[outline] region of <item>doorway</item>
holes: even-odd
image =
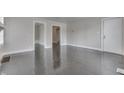
[[[41,23],[36,22],[35,25],[35,44],[39,44],[43,46],[44,46],[44,25],[45,24]]]
[[[122,54],[122,18],[109,18],[104,20],[103,21],[103,51],[112,53],[121,54]]]
[[[35,73],[38,74],[45,73],[45,69],[44,56],[45,52],[44,54],[45,41],[44,43],[45,37],[45,24],[40,22],[35,22],[34,25],[34,39],[35,53]]]
[[[54,64],[53,65],[55,69],[59,67],[60,65],[60,27],[58,26],[53,26],[52,29],[52,44],[53,56],[53,60]]]

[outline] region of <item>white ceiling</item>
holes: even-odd
[[[102,18],[100,17],[46,17],[45,19],[56,21],[62,21],[66,22],[70,21],[74,21],[87,20],[100,19]]]

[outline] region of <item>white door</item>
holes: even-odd
[[[104,51],[111,52],[113,53],[122,54],[122,19],[120,18],[114,18],[110,19],[104,20],[104,29],[103,27],[104,31]]]

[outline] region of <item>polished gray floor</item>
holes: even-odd
[[[34,69],[35,69],[34,60],[34,52],[29,52],[25,53],[22,53],[11,55],[10,54],[11,58],[10,56],[10,61],[6,63],[3,63],[0,68],[0,74],[3,75],[30,75],[35,74]]]
[[[61,47],[60,58],[60,60],[59,61],[55,61],[53,57],[55,57],[59,58],[56,54],[59,49],[56,47],[54,51],[55,53],[52,52],[52,49],[48,49],[44,51],[43,47],[39,45],[35,45],[37,46],[36,51],[37,56],[35,64],[36,62],[37,66],[38,64],[43,62],[45,64],[40,66],[44,66],[40,68],[45,68],[44,70],[44,74],[53,74],[70,75],[103,75],[101,74],[108,75],[115,75],[120,73],[116,73],[116,69],[119,68],[124,68],[124,57],[119,55],[109,53],[105,53],[97,51],[86,49],[70,46],[65,46]],[[37,74],[41,74],[41,70],[40,69],[36,72],[40,72]],[[42,56],[44,60],[39,60],[41,57]],[[45,52],[42,52],[43,51]]]
[[[81,48],[70,46],[62,46],[59,52],[59,47],[55,47],[52,49],[44,49],[44,47],[38,44],[36,44],[35,51],[35,55],[33,52],[25,53],[21,54],[11,55],[11,59],[10,62],[2,64],[2,65],[0,68],[0,70],[1,74],[10,75],[121,75],[115,71],[118,68],[124,68],[124,58],[123,56],[110,53],[105,53],[88,49]]]

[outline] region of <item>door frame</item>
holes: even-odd
[[[35,51],[35,25],[36,23],[43,24],[44,24],[44,48],[46,45],[46,34],[47,28],[46,30],[47,26],[46,28],[47,25],[46,22],[42,21],[39,21],[35,20],[34,22],[33,20],[33,48]]]
[[[122,20],[122,24],[123,25],[123,19],[121,18],[123,17],[108,17],[110,18],[105,18],[101,19],[101,41],[100,39],[101,43],[101,51],[104,52],[108,52],[110,51],[104,51],[104,21],[107,20],[117,19],[120,18]],[[121,43],[122,48],[121,51],[122,49],[121,54],[122,56],[123,54],[123,42]],[[122,25],[122,28],[121,27],[122,31],[122,42],[123,40],[123,27]],[[109,53],[113,53],[116,54],[118,53],[111,52]]]
[[[60,27],[60,48],[62,45],[62,25],[58,24],[52,24],[51,27],[51,46],[52,46],[53,34],[53,26],[57,26]]]
[[[61,41],[60,32],[60,26],[52,26],[52,45],[53,43],[53,39],[54,35],[53,37],[54,29],[53,31],[54,27],[58,27],[59,29],[59,33],[58,31],[59,35],[58,33],[59,37],[59,46]],[[52,46],[53,48],[53,45]]]

